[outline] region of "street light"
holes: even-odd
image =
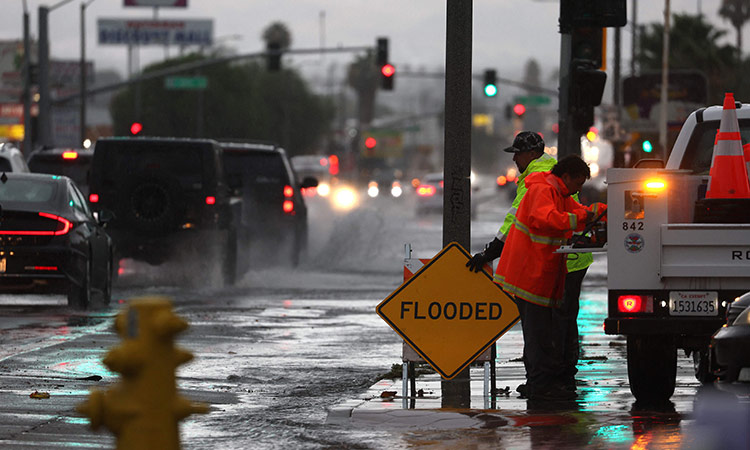
[[[39,69],[39,95],[40,93],[38,122],[39,124],[39,137],[40,143],[44,146],[50,146],[51,142],[51,105],[49,79],[49,50],[48,27],[48,14],[52,11],[72,1],[73,0],[63,0],[50,7],[39,5],[39,38],[38,47]]]
[[[79,70],[80,74],[80,137],[79,142],[83,143],[86,138],[86,86],[87,78],[85,47],[85,10],[94,0],[88,0],[80,4],[80,22],[81,44],[81,49],[80,66]]]

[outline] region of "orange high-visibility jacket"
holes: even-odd
[[[549,172],[537,172],[529,175],[526,179],[527,192],[519,206],[516,218],[509,232],[493,279],[509,294],[538,305],[548,307],[557,307],[563,296],[564,281],[567,271],[564,254],[553,253],[571,237],[573,231],[581,231],[584,227],[588,209],[568,195],[568,191],[561,178]]]

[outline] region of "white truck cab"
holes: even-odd
[[[713,220],[696,220],[696,202],[705,197],[715,140],[722,112],[721,105],[696,110],[686,120],[665,165],[652,162],[643,168],[611,169],[607,171],[608,222],[607,226],[608,290],[608,315],[604,323],[605,334],[626,335],[628,370],[631,391],[637,400],[665,401],[673,394],[676,376],[677,350],[682,349],[693,356],[696,376],[702,383],[713,380],[708,349],[711,335],[723,325],[728,303],[750,290],[750,220],[736,217]],[[743,144],[750,142],[750,105],[736,105]]]

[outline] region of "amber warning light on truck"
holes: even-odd
[[[645,182],[646,189],[647,189],[651,191],[659,191],[663,190],[666,186],[666,183],[661,179],[650,179]]]

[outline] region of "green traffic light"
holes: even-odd
[[[497,86],[493,84],[486,84],[484,88],[484,92],[487,97],[495,97],[498,91]]]
[[[652,152],[653,148],[653,147],[652,143],[648,140],[644,140],[642,144],[642,148],[644,152],[648,153]]]

